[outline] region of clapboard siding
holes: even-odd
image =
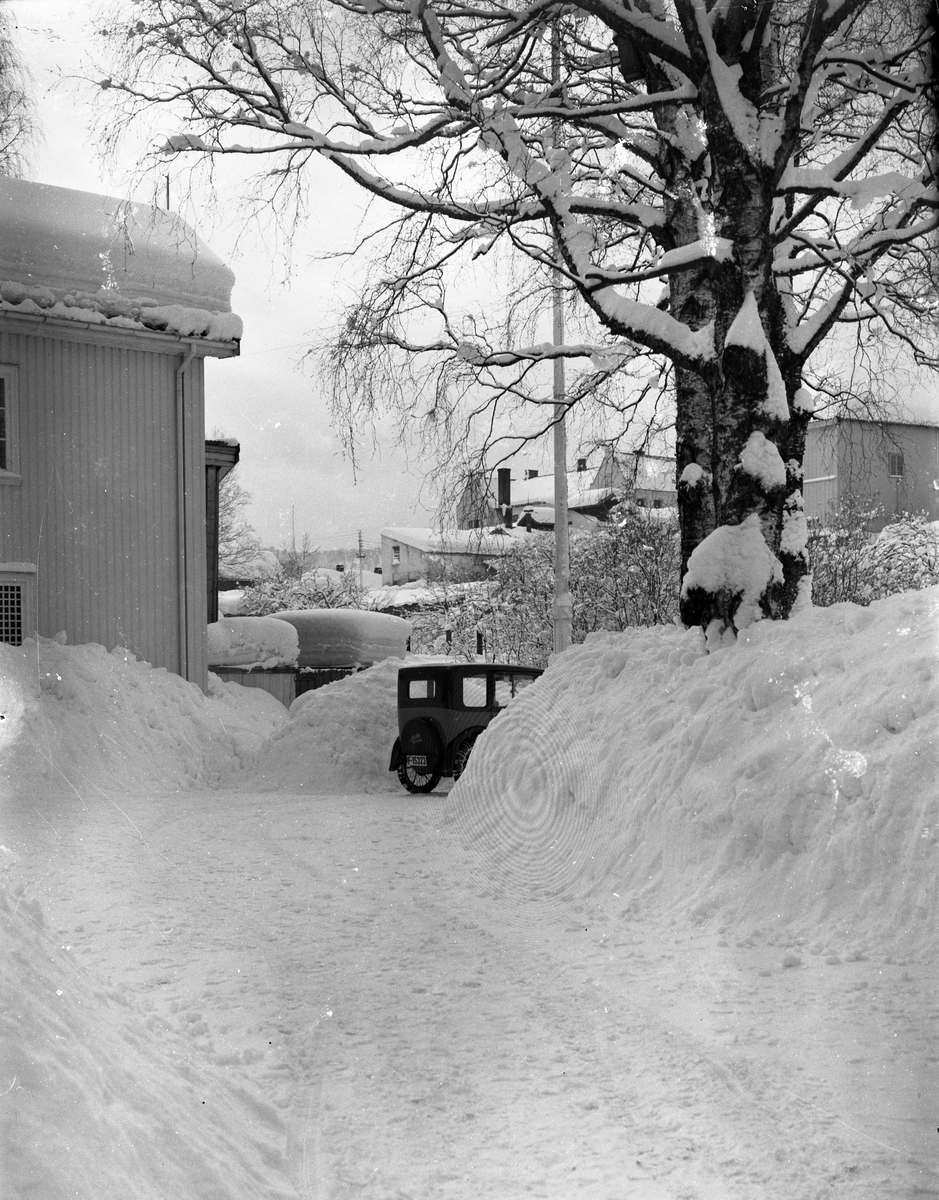
[[[805,449],[803,465],[803,487],[805,514],[808,519],[824,524],[830,518],[838,500],[838,477],[839,473],[837,435],[836,426],[827,424],[817,424],[810,427]]]
[[[19,366],[19,440],[22,484],[0,486],[0,561],[30,561],[38,567],[39,633],[47,637],[64,630],[69,640],[124,647],[139,657],[204,684],[206,678],[205,605],[203,361],[194,357],[185,374],[185,579],[180,575],[179,460],[177,449],[176,376],[185,348],[176,343],[171,354],[38,334],[0,333],[0,363]],[[186,596],[185,613],[180,612],[179,595]]]

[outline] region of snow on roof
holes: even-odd
[[[672,458],[630,453],[614,456],[628,487],[641,490],[674,492],[675,488],[675,464]],[[598,478],[609,478],[608,472],[601,467],[568,472],[568,503],[571,508],[596,506],[616,497],[621,490],[610,486],[592,486]],[[535,505],[544,505],[554,508],[554,474],[537,476],[520,481],[513,486],[512,497],[513,508]]]
[[[120,328],[142,328],[223,342],[240,340],[243,323],[230,309],[234,273],[178,216],[144,205],[105,196],[4,177],[0,181],[0,311],[64,319]]]
[[[505,552],[519,536],[525,536],[525,532],[501,527],[481,529],[439,531],[420,527],[386,527],[381,530],[381,537],[396,543],[401,543],[427,553],[495,555]]]
[[[595,471],[576,471],[567,473],[568,507],[593,507],[615,497],[616,493],[612,487],[597,488],[590,486],[595,476]],[[512,503],[513,508],[518,508],[528,505],[545,505],[554,507],[554,475],[535,477],[521,482],[517,487],[513,488]]]
[[[229,666],[261,667],[288,666],[296,664],[299,653],[298,631],[287,622],[271,617],[239,617],[232,619],[224,617],[208,626],[208,659],[210,667]]]
[[[939,427],[939,394],[913,391],[893,400],[878,401],[878,408],[837,404],[823,405],[821,396],[817,397],[815,415],[816,420],[827,421],[839,419],[932,427]]]

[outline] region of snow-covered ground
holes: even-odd
[[[261,691],[216,683],[211,697],[120,652],[50,643],[0,649],[0,906],[3,923],[3,1194],[14,1200],[288,1200],[314,1198],[693,1200],[888,1200],[939,1195],[937,683],[939,592],[935,588],[871,605],[807,611],[786,624],[753,626],[736,646],[703,655],[699,635],[671,628],[599,636],[561,656],[478,741],[469,770],[452,791],[409,797],[386,768],[395,729],[393,661],[301,697],[289,713]]]

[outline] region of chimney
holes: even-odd
[[[498,486],[497,497],[497,502],[506,528],[511,528],[513,523],[513,516],[511,506],[511,479],[510,468],[498,468],[497,473]]]

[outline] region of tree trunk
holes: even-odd
[[[719,365],[707,375],[680,368],[676,369],[677,411],[676,443],[682,579],[681,618],[686,625],[732,633],[760,617],[788,617],[808,570],[802,509],[802,464],[808,415],[794,405],[802,367],[789,353],[783,338],[782,306],[772,275],[772,246],[769,238],[771,194],[750,164],[737,161],[732,168],[725,163],[722,178],[695,182],[695,197],[712,200],[711,228],[734,245],[732,257],[675,273],[670,279],[670,312],[695,330],[712,321]],[[674,205],[669,228],[679,246],[701,237],[702,204]],[[758,529],[766,548],[753,540]],[[688,226],[693,211],[695,228]]]

